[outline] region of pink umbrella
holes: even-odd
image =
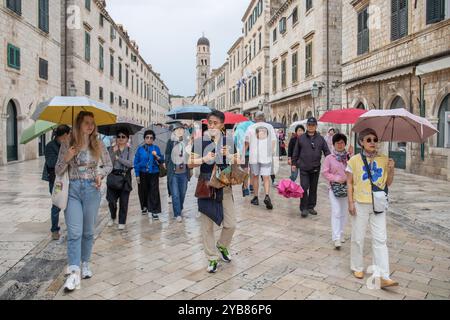
[[[431,136],[439,131],[426,119],[413,114],[402,108],[397,109],[383,110],[371,110],[361,116],[355,124],[353,128],[354,132],[358,133],[367,128],[372,128],[377,132],[378,138],[382,141],[391,141],[410,142],[423,143]]]
[[[338,124],[353,124],[358,120],[361,115],[367,112],[367,110],[361,109],[351,108],[347,108],[349,109],[344,109],[332,110],[325,112],[321,118],[320,117],[319,122],[322,122]]]
[[[289,179],[284,179],[279,182],[277,189],[278,187],[278,193],[284,197],[287,198],[302,198],[304,193],[304,191],[301,186],[300,186],[291,180]]]

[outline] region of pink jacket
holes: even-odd
[[[329,154],[325,159],[323,165],[322,174],[327,181],[332,182],[336,182],[344,180],[346,180],[346,175],[345,171],[346,167],[346,164],[339,162],[334,154]]]

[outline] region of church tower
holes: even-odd
[[[197,96],[201,92],[203,84],[210,75],[210,42],[206,37],[202,36],[197,43],[197,86],[196,90]]]

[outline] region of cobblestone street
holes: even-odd
[[[171,209],[167,209],[165,179],[161,184],[163,212],[160,222],[151,222],[140,213],[136,192],[132,193],[128,223],[125,231],[106,227],[107,213],[105,205],[101,210],[92,260],[93,278],[82,282],[82,289],[69,294],[63,292],[66,244],[64,240],[50,242],[49,230],[49,207],[50,201],[46,184],[40,180],[40,161],[9,165],[0,182],[2,210],[0,214],[1,228],[0,251],[1,265],[0,294],[1,298],[68,299],[450,299],[450,242],[446,241],[450,216],[450,198],[447,183],[398,172],[392,191],[393,204],[388,223],[388,242],[392,277],[400,283],[399,287],[388,290],[369,290],[365,283],[367,279],[357,280],[349,272],[350,240],[346,242],[340,251],[334,250],[331,242],[329,205],[322,179],[319,194],[318,216],[301,219],[298,210],[298,200],[288,200],[273,194],[275,209],[271,213],[263,207],[251,207],[249,198],[242,199],[239,188],[234,191],[238,226],[232,245],[233,260],[231,264],[221,263],[217,274],[206,273],[206,259],[203,252],[199,223],[193,191],[195,181],[191,182],[186,202],[184,224],[177,223],[171,216]],[[370,232],[365,249],[367,267],[371,261]],[[283,168],[278,177],[285,177],[287,168]],[[34,172],[20,175],[17,179],[17,172]],[[346,233],[349,239],[350,223]]]

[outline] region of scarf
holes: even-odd
[[[369,153],[365,150],[363,148],[362,153],[366,158],[374,159],[372,158],[376,158],[374,157],[378,156],[378,151],[372,152],[374,153]]]
[[[335,150],[333,150],[333,154],[335,155],[337,161],[341,162],[345,164],[346,164],[348,159],[348,155],[349,155],[347,151],[338,152]]]

